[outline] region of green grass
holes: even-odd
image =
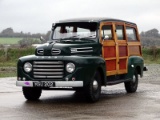
[[[0,37],[0,44],[3,44],[1,45],[6,44],[12,44],[10,45],[14,44],[18,44],[18,41],[22,40],[23,38],[9,37],[4,38],[6,37]],[[34,40],[40,40],[37,38],[30,38]]]
[[[24,38],[10,38],[0,37],[0,44],[18,44],[18,41],[22,40]]]
[[[16,77],[16,72],[12,71],[14,72],[7,72],[3,74],[0,74],[0,78],[9,77]]]
[[[14,67],[0,67],[0,77],[16,77],[16,68]]]

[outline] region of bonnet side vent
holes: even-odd
[[[53,55],[57,55],[61,53],[61,50],[59,49],[52,48],[51,53]]]
[[[93,48],[91,47],[83,47],[81,48],[71,48],[71,53],[82,53],[93,52]]]
[[[38,49],[37,52],[38,55],[43,55],[44,53],[44,49]]]

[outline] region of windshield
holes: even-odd
[[[58,40],[58,39],[63,40],[67,40],[84,41],[82,42],[86,41],[90,41],[89,40],[93,42],[93,41],[97,41],[96,36],[97,38],[97,23],[89,22],[83,22],[79,23],[75,22],[77,23],[73,22],[75,23],[66,23],[56,24],[56,27],[55,25],[52,37],[53,40]]]

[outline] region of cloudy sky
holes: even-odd
[[[144,31],[146,31],[153,28],[157,28],[160,32],[160,0],[0,0],[0,32],[4,29],[9,27],[13,28],[15,32],[19,32],[22,31],[26,33],[28,32],[35,33],[45,33],[51,29],[51,24],[59,20],[71,18],[92,17],[108,17],[121,19],[133,22],[137,24],[139,28],[139,32]]]

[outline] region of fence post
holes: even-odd
[[[11,46],[9,45],[4,45],[5,58],[6,61],[8,61],[8,48]]]

